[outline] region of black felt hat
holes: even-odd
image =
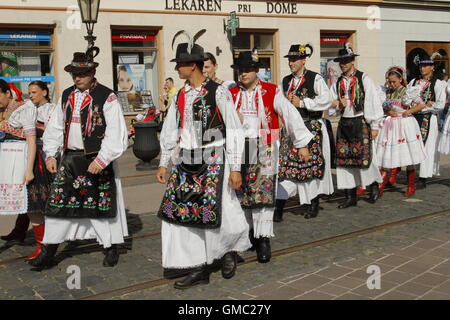
[[[71,63],[64,68],[65,71],[71,73],[75,73],[86,72],[92,70],[94,70],[97,66],[98,68],[99,63],[93,61],[93,59],[89,57],[86,53],[80,52],[75,52],[73,55],[73,59]]]
[[[434,65],[435,63],[432,58],[432,56],[431,58],[428,54],[424,54],[426,55],[421,56],[418,64],[421,65]]]
[[[172,42],[172,50],[174,45],[175,41],[181,34],[188,38],[188,42],[178,44],[176,52],[176,57],[169,61],[174,62],[194,62],[205,61],[209,59],[205,56],[203,47],[195,43],[198,38],[206,32],[206,29],[203,29],[198,32],[191,38],[188,32],[182,30],[177,32],[174,36]]]
[[[291,45],[288,54],[283,57],[287,58],[295,58],[302,59],[307,57],[311,57],[314,51],[312,45],[308,43],[309,44],[303,45],[299,44]],[[308,54],[307,49],[309,49],[309,53]]]
[[[253,68],[258,68],[263,67],[263,64],[259,61],[259,57],[257,52],[258,51],[255,50],[251,51],[241,51],[239,54],[238,58],[234,60],[234,64],[230,66],[234,69]]]
[[[351,47],[349,42],[347,42],[346,44],[345,42],[344,48],[339,50],[338,53],[338,57],[334,59],[334,62],[340,62],[346,60],[350,58],[353,58],[360,55],[354,53]]]

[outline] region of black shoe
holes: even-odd
[[[237,263],[244,263],[245,261],[243,257],[238,254],[237,255]]]
[[[179,289],[186,289],[192,287],[196,285],[205,284],[209,284],[209,282],[210,272],[208,271],[206,266],[202,266],[204,267],[197,268],[182,280],[174,283],[174,288]]]
[[[342,209],[357,205],[357,198],[356,191],[357,193],[357,188],[352,188],[354,189],[345,190],[346,199],[344,203],[341,204],[336,208],[341,209]]]
[[[235,274],[237,266],[237,254],[234,252],[227,252],[222,259],[222,266],[221,271],[223,278],[228,279],[232,278]]]
[[[20,243],[23,243],[26,237],[26,233],[28,229],[30,220],[27,214],[19,214],[16,219],[15,226],[13,230],[7,235],[5,236],[1,236],[0,239],[6,241],[10,242],[11,241],[16,241]]]
[[[252,229],[250,229],[249,234],[249,239],[252,245],[253,246],[248,249],[248,250],[252,251],[257,250],[258,245],[258,241],[255,239],[254,234],[254,230]]]
[[[426,187],[426,180],[428,179],[424,178],[419,178],[418,185],[418,189],[425,189]]]
[[[111,246],[112,247],[106,248],[105,257],[103,261],[103,266],[106,267],[113,267],[118,264],[119,256],[116,243]]]
[[[258,262],[263,263],[267,263],[270,261],[271,257],[271,250],[270,239],[266,237],[264,237],[258,239],[257,256]]]
[[[307,212],[304,217],[305,219],[316,218],[319,212],[319,197],[315,197],[317,198],[312,199]]]
[[[379,187],[377,182],[373,182],[369,187],[369,193],[370,195],[368,201],[373,204],[379,199]]]
[[[34,259],[33,260],[29,260],[28,263],[32,266],[40,270],[42,270],[45,268],[49,268],[54,265],[54,257],[57,251],[59,244],[42,244],[42,249],[41,247],[42,252]]]
[[[282,215],[283,217],[283,212],[286,201],[287,200],[278,200],[277,198],[276,203],[276,207],[274,212],[273,221],[275,222],[279,222],[283,221]]]

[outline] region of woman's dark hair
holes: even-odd
[[[8,90],[10,93],[12,97],[12,92],[8,84],[5,80],[1,79],[0,80],[0,92],[2,93],[6,93]]]
[[[217,63],[215,56],[211,53],[210,52],[206,52],[205,55],[206,59],[207,57],[209,61],[210,60],[214,66],[218,64]]]
[[[46,93],[45,97],[49,103],[50,102],[49,89],[46,82],[41,81],[33,81],[28,85],[29,87],[33,85],[37,86],[42,90],[47,92],[47,95]]]

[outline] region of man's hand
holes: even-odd
[[[413,114],[409,111],[411,110],[407,110],[402,113],[402,117],[406,118],[407,117],[411,114]]]
[[[298,108],[301,107],[301,99],[293,93],[290,93],[289,96],[289,100],[294,106]]]
[[[242,177],[239,171],[231,171],[229,178],[228,184],[233,190],[237,190],[241,187],[242,183]]]
[[[46,163],[47,170],[51,173],[56,173],[57,171],[57,163],[56,159],[49,159]]]
[[[32,171],[28,171],[28,169],[25,173],[24,178],[24,182],[27,186],[34,178],[34,175]]]
[[[156,175],[157,181],[162,184],[166,184],[166,178],[167,168],[165,167],[159,167],[157,172]]]
[[[346,108],[347,106],[347,101],[345,97],[341,97],[343,98],[340,98],[339,108],[342,109]]]
[[[373,129],[371,130],[372,140],[375,140],[377,138],[379,131],[377,130],[373,130]]]
[[[426,107],[430,107],[436,102],[432,101],[428,101],[426,105]]]
[[[299,154],[301,158],[304,162],[308,162],[310,159],[310,155],[309,151],[307,147],[303,148],[300,148],[299,150]]]
[[[92,174],[98,174],[104,169],[98,165],[95,161],[92,161],[90,165],[89,166],[87,171]]]

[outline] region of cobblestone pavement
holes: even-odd
[[[113,298],[115,299],[285,299],[298,298],[302,299],[369,298],[391,298],[393,294],[407,290],[408,286],[401,288],[395,284],[400,282],[415,288],[407,291],[411,299],[450,295],[448,280],[450,240],[449,232],[450,214],[444,215],[390,228],[361,236],[276,257],[268,265],[252,262],[239,266],[236,276],[229,280],[222,279],[220,272],[212,274],[210,285],[195,287],[184,291],[174,290],[171,283]],[[154,212],[139,213],[133,203],[127,203],[129,229],[134,238],[122,245],[119,265],[113,268],[102,267],[103,251],[97,246],[86,246],[90,241],[62,244],[57,256],[59,263],[54,268],[40,272],[32,271],[30,266],[21,260],[10,262],[6,260],[25,256],[33,250],[33,238],[30,230],[24,246],[12,246],[0,241],[0,299],[77,299],[162,278],[161,258],[160,223]],[[441,170],[441,177],[433,179],[425,190],[418,190],[414,198],[406,199],[403,195],[406,179],[404,172],[399,175],[398,188],[389,189],[383,198],[373,206],[363,199],[358,202],[358,209],[336,210],[339,194],[328,201],[320,202],[323,209],[316,219],[305,220],[300,214],[301,208],[287,209],[284,222],[275,225],[276,238],[272,240],[273,251],[407,218],[449,209],[450,166],[446,165]],[[382,274],[381,291],[364,291],[365,282],[369,275],[362,268],[368,264],[379,264]],[[68,266],[79,265],[81,272],[81,289],[71,290],[67,289]],[[152,184],[139,184],[143,187],[139,191],[142,198],[153,191]],[[79,248],[70,252],[60,251],[68,246]],[[243,257],[253,256],[254,252],[244,252]],[[292,199],[286,207],[297,205]],[[398,251],[407,252],[408,256]]]

